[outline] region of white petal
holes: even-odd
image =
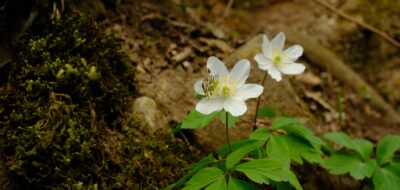
[[[268,58],[262,54],[257,54],[254,58],[257,63],[258,63],[258,67],[263,70],[266,70],[270,68],[273,64],[272,60]]]
[[[263,53],[266,57],[271,58],[272,58],[272,49],[271,44],[267,36],[265,35],[263,35],[262,50]]]
[[[209,57],[207,63],[207,67],[210,75],[216,76],[226,76],[228,73],[228,71],[224,63],[216,57],[212,56],[213,57]]]
[[[200,81],[196,81],[196,83],[194,85],[194,89],[196,93],[201,95],[205,95],[205,93],[203,87],[203,82],[201,79]]]
[[[234,98],[231,97],[231,98],[226,99],[224,103],[224,107],[225,111],[229,112],[232,116],[240,116],[244,114],[247,110],[247,107],[244,101]]]
[[[277,68],[273,67],[272,67],[268,69],[268,74],[274,79],[279,82],[282,78],[281,73]]]
[[[211,112],[220,111],[223,107],[224,109],[224,99],[219,97],[214,97],[216,98],[207,99],[209,98],[204,98],[198,102],[196,106],[196,110],[201,113],[207,115],[213,113]]]
[[[290,47],[284,51],[283,59],[287,62],[293,62],[297,60],[303,53],[303,49],[302,46],[298,45],[294,45]]]
[[[235,98],[245,101],[250,98],[255,98],[261,95],[263,91],[263,86],[256,84],[245,84],[240,88],[238,89],[234,97]]]
[[[282,32],[281,32],[275,36],[272,40],[271,42],[272,50],[274,51],[283,50],[285,41],[285,34]]]
[[[230,74],[230,78],[236,81],[237,82],[237,86],[239,87],[243,85],[248,77],[250,72],[250,63],[247,59],[243,59],[241,60],[235,64],[234,68],[231,70]]]
[[[284,64],[283,66],[279,67],[279,70],[283,73],[287,75],[294,75],[303,73],[305,69],[305,66],[303,64],[295,63],[290,63],[288,64]]]

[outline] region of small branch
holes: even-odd
[[[220,23],[228,16],[233,4],[234,0],[229,0],[229,1],[226,7],[222,16],[223,17],[220,17],[216,23],[218,25]]]
[[[399,42],[394,39],[389,35],[383,31],[382,31],[377,28],[362,21],[358,20],[343,12],[337,9],[328,3],[325,2],[321,0],[314,0],[315,2],[319,4],[342,17],[348,20],[353,22],[362,27],[367,29],[376,34],[385,40],[389,42],[393,45],[399,48],[400,48],[400,42]]]
[[[257,122],[257,124],[260,124],[268,126],[272,124],[272,121],[270,120],[262,119],[264,120],[258,119]],[[252,119],[248,118],[241,118],[241,120],[251,125],[253,125],[253,123]]]

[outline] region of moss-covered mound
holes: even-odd
[[[123,114],[127,103],[127,98],[133,94],[132,67],[127,60],[124,54],[119,51],[119,44],[111,37],[103,35],[95,23],[85,20],[67,18],[54,24],[42,25],[25,37],[25,42],[20,46],[20,50],[10,71],[9,82],[5,93],[2,98],[2,109],[3,137],[6,142],[2,145],[10,172],[26,183],[43,186],[62,186],[82,181],[95,183],[101,181],[102,167],[107,166],[102,146],[99,141],[105,127],[120,128]]]
[[[164,187],[177,179],[180,175],[178,168],[187,164],[183,157],[186,150],[180,143],[169,135],[161,134],[152,137],[144,130],[139,129],[124,119],[129,103],[130,97],[134,97],[133,66],[120,50],[120,45],[113,37],[105,35],[97,24],[87,19],[68,17],[55,23],[50,20],[36,24],[24,38],[18,49],[18,53],[8,71],[8,78],[0,90],[0,140],[1,159],[5,160],[7,173],[13,189],[64,189],[97,188],[102,189],[151,188]]]

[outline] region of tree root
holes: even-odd
[[[309,36],[290,29],[285,30],[286,35],[289,41],[303,46],[306,57],[311,60],[311,62],[319,66],[324,67],[330,71],[334,77],[352,86],[356,90],[363,90],[368,96],[370,103],[380,111],[384,111],[386,121],[390,124],[400,124],[400,114],[388,103],[387,103],[379,93],[353,70],[349,67],[330,50],[320,45],[316,40]]]

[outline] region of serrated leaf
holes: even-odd
[[[253,139],[260,140],[266,142],[271,135],[271,133],[269,129],[267,128],[259,128],[257,129],[253,132],[251,134],[249,139]]]
[[[233,127],[234,124],[238,121],[238,117],[236,117],[232,116],[228,111],[228,127],[229,129]],[[220,120],[225,126],[226,124],[226,112],[224,111],[222,111],[220,115]]]
[[[400,163],[394,163],[385,167],[376,169],[373,175],[373,179],[372,179],[374,187],[374,190],[398,190],[400,186]]]
[[[224,172],[218,168],[214,167],[209,167],[201,170],[196,174],[186,183],[184,188],[182,189],[185,190],[199,190],[221,179],[222,178],[224,178]]]
[[[198,162],[189,166],[183,169],[185,170],[192,169],[194,169],[190,172],[173,184],[172,184],[163,190],[170,190],[178,187],[182,185],[188,179],[202,169],[208,166],[211,162],[215,161],[215,158],[211,154],[209,155]]]
[[[363,159],[365,161],[369,160],[371,159],[371,155],[373,150],[373,146],[372,142],[368,141],[369,140],[360,139],[356,139],[352,141],[354,145],[356,148],[356,150],[360,155]]]
[[[272,181],[271,184],[278,190],[292,190],[292,187],[295,187],[295,189],[300,190],[302,190],[302,187],[299,182],[296,176],[293,172],[290,172],[290,178],[289,182],[280,182]]]
[[[385,137],[379,142],[377,149],[377,160],[380,166],[387,163],[390,162],[396,151],[400,149],[400,136],[394,135],[389,135]]]
[[[274,108],[268,107],[263,107],[259,109],[258,111],[258,115],[257,117],[259,118],[263,118],[268,117],[266,118],[271,118],[276,116],[276,112]]]
[[[190,165],[182,169],[184,171],[196,168],[199,166],[203,165],[207,165],[212,162],[216,160],[215,159],[213,155],[211,154],[209,154],[209,155],[205,157],[196,163]]]
[[[336,144],[340,145],[349,149],[354,150],[356,149],[352,142],[352,140],[346,133],[340,132],[329,132],[324,134],[324,138]]]
[[[273,135],[275,136],[271,136],[267,144],[266,148],[266,152],[269,157],[273,159],[278,161],[287,168],[290,168],[290,154],[288,146],[285,140],[281,138],[280,139],[281,135]]]
[[[227,157],[226,164],[226,168],[229,169],[230,169],[235,165],[245,156],[254,150],[262,146],[265,143],[262,141],[257,141],[253,143],[242,147],[239,149],[233,152]]]
[[[352,140],[346,133],[340,132],[329,132],[324,135],[324,139],[325,138],[336,144],[340,145],[346,148],[354,151],[358,153],[361,158],[366,161],[370,159],[371,154],[373,150],[373,144],[369,141],[362,139],[358,139]]]
[[[246,140],[236,141],[231,143],[231,147],[233,152],[247,145],[252,144],[258,141],[259,140],[252,139],[248,139]],[[225,144],[218,152],[219,156],[222,157],[223,157],[229,153],[229,148],[227,144]]]
[[[296,176],[293,172],[290,171],[289,179],[289,183],[294,187],[295,187],[296,190],[302,190],[302,187]]]
[[[290,171],[283,165],[278,161],[269,159],[258,159],[256,160],[248,161],[248,162],[237,165],[234,169],[235,170],[243,173],[250,179],[258,183],[263,184],[261,183],[268,184],[271,182],[268,180],[278,181],[276,182],[283,181],[289,181]]]
[[[245,181],[240,180],[235,178],[231,176],[229,176],[228,189],[229,190],[259,190],[259,188],[252,184]]]
[[[338,175],[348,173],[354,178],[358,180],[371,177],[377,165],[375,160],[369,160],[365,163],[359,156],[355,154],[345,153],[336,153],[338,154],[334,154],[330,157],[322,162],[322,167],[326,168],[331,174]]]
[[[220,178],[205,188],[205,190],[227,190],[227,183],[225,177],[226,176],[221,176]]]
[[[181,128],[184,129],[192,129],[205,127],[211,123],[215,118],[218,114],[218,112],[214,112],[208,115],[204,115],[193,109],[189,114],[182,122]]]
[[[293,124],[301,124],[300,119],[296,118],[291,118],[285,117],[279,116],[281,117],[277,117],[273,122],[272,125],[272,129],[278,129],[284,126],[290,125]]]
[[[287,145],[289,149],[289,155],[292,160],[300,164],[303,164],[303,159],[309,162],[310,163],[320,163],[322,160],[322,153],[320,150],[316,149],[307,141],[299,137],[292,135],[281,135],[279,138],[283,139],[279,141],[284,141]]]
[[[258,148],[255,150],[251,152],[251,155],[256,159],[265,158],[266,156],[265,150],[261,147],[259,148]]]

